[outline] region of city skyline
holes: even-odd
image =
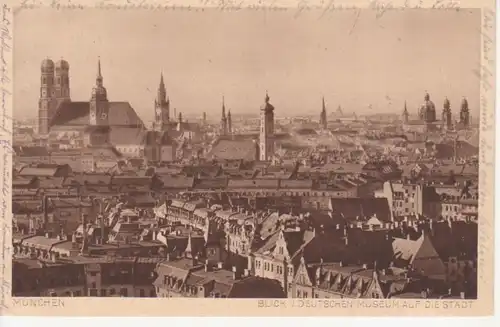
[[[414,115],[427,90],[440,113],[445,96],[450,99],[453,113],[457,116],[462,96],[467,97],[474,116],[478,116],[479,84],[473,72],[479,61],[479,14],[469,10],[451,11],[422,11],[410,10],[406,13],[387,13],[379,19],[373,11],[362,10],[357,19],[354,12],[340,12],[318,19],[318,13],[308,13],[294,18],[293,12],[273,13],[272,18],[263,12],[205,13],[198,20],[186,19],[197,12],[128,15],[122,12],[72,11],[65,14],[39,9],[19,13],[18,20],[29,19],[36,26],[38,35],[49,36],[36,38],[20,23],[16,29],[15,97],[17,117],[36,118],[40,83],[39,76],[42,53],[56,61],[62,57],[70,63],[71,98],[75,101],[88,101],[97,71],[97,57],[101,58],[104,83],[111,101],[129,101],[144,121],[152,120],[154,110],[154,99],[162,72],[173,109],[188,116],[207,114],[211,117],[220,114],[221,98],[225,96],[226,108],[234,114],[257,113],[268,89],[277,116],[315,114],[321,111],[321,98],[325,97],[328,112],[333,112],[340,104],[345,112],[370,113],[376,110],[385,113],[401,113],[406,100],[410,114]],[[84,32],[77,31],[67,23],[75,21],[87,27]],[[89,45],[84,55],[75,50],[82,41]],[[461,24],[440,24],[444,18]],[[205,32],[206,38],[194,37],[201,31]],[[118,42],[114,39],[128,35],[128,39]],[[246,24],[231,24],[244,18]],[[175,28],[183,33],[167,33]],[[286,29],[288,34],[277,36]],[[159,38],[166,33],[168,39]],[[36,46],[37,52],[28,50]],[[282,49],[292,50],[283,54]]]

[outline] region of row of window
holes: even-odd
[[[296,292],[297,298],[308,298],[308,292],[306,291],[297,290]],[[380,297],[379,293],[375,292],[372,292],[371,297],[376,299],[380,298]],[[313,298],[319,298],[319,294],[317,293],[313,293]],[[325,295],[324,298],[331,298],[327,295]],[[341,298],[344,298],[342,297],[344,296],[340,295]]]
[[[95,288],[95,283],[93,283],[92,287],[89,291],[89,296],[97,297],[98,296],[104,297],[108,296],[112,296],[116,295],[118,290],[114,288],[110,288],[109,291],[105,289],[99,289]],[[78,297],[83,296],[83,291],[67,291],[60,295],[70,297]],[[120,288],[119,295],[123,297],[128,297],[128,288]],[[139,289],[139,297],[146,297],[146,291],[143,289]],[[149,295],[151,297],[156,297],[156,294],[154,290],[150,290]],[[56,292],[50,292],[50,297],[56,297],[58,296]]]
[[[459,210],[459,206],[455,205],[445,205],[443,206],[445,211],[451,211],[458,212]]]
[[[274,272],[275,268],[275,264],[270,262],[264,261],[264,271]],[[276,271],[279,275],[283,275],[284,273],[284,269],[282,265],[280,265],[276,264]],[[262,268],[262,263],[260,260],[256,260],[256,269],[258,269]],[[293,272],[293,268],[292,267],[288,267],[288,275],[291,276],[292,276]]]

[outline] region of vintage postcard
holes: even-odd
[[[3,315],[162,316],[393,316],[402,315],[459,316],[490,315],[493,311],[494,141],[495,1],[410,0],[402,1],[244,1],[60,1],[26,0],[2,3],[1,12],[1,197],[1,311]]]

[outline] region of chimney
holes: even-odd
[[[238,277],[237,270],[236,266],[233,266],[232,269],[233,275],[233,279],[236,280],[237,280],[239,276]]]
[[[52,233],[49,231],[48,230],[45,234],[46,239],[47,238],[51,238],[52,237]]]
[[[382,269],[381,272],[382,275],[386,275],[386,270],[384,269]]]
[[[340,267],[343,267],[344,266],[343,261],[340,261],[339,264]]]
[[[460,297],[461,299],[465,299],[465,292],[460,292]]]
[[[217,267],[219,269],[223,269],[223,263],[222,262],[218,262]]]
[[[48,218],[48,197],[44,195],[42,199],[43,218],[43,229],[45,229],[47,228]]]
[[[410,234],[408,232],[407,236],[407,240],[410,240]]]
[[[362,268],[365,270],[367,269],[367,264],[363,264]]]
[[[245,277],[249,277],[250,276],[250,272],[249,269],[244,269],[244,275]]]
[[[211,269],[210,264],[208,258],[206,261],[205,259],[205,264],[204,266],[205,272],[209,272],[211,270],[210,267]]]
[[[72,247],[73,249],[77,249],[78,247],[78,245],[76,239],[76,235],[74,234],[72,234],[72,239],[71,237],[72,243]]]
[[[106,235],[104,219],[105,219],[103,215],[101,215],[100,220],[101,238],[101,240],[102,244],[106,243]]]

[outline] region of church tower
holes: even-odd
[[[50,121],[55,113],[56,107],[55,99],[54,74],[54,65],[53,61],[49,59],[42,60],[41,69],[41,78],[40,97],[39,101],[38,122],[38,133],[41,135],[48,135],[49,131],[49,127]]]
[[[404,104],[404,109],[402,115],[402,119],[404,124],[408,124],[409,120],[409,113],[407,109],[407,105],[406,100]]]
[[[90,109],[90,125],[108,125],[109,103],[107,97],[107,93],[106,89],[103,85],[103,78],[101,73],[101,69],[100,58],[98,61],[98,71],[96,79],[96,84],[93,88],[90,103],[89,101]]]
[[[462,101],[460,115],[460,123],[463,128],[469,128],[470,122],[470,114],[469,110],[468,103],[467,99],[464,97],[464,98]]]
[[[227,129],[229,134],[232,134],[232,117],[230,109],[227,116]]]
[[[222,101],[222,112],[220,126],[220,135],[227,135],[228,130],[227,119],[226,115],[224,98],[223,96]]]
[[[269,101],[270,99],[266,91],[265,103],[262,105],[260,113],[260,137],[259,141],[260,145],[259,149],[261,161],[270,161],[274,153],[274,108]]]
[[[157,96],[155,100],[155,119],[153,125],[153,129],[156,131],[164,131],[168,128],[170,113],[169,111],[170,107],[170,103],[167,97],[166,90],[163,77],[163,74],[161,74],[160,82],[157,93]]]
[[[447,130],[451,130],[452,126],[452,116],[450,102],[448,99],[449,98],[445,98],[443,106],[442,119],[443,129]]]
[[[63,102],[67,101],[71,101],[70,96],[69,70],[69,65],[67,61],[62,59],[57,61],[55,65],[55,97],[58,105]]]
[[[322,110],[320,114],[320,124],[322,128],[326,130],[327,128],[327,116],[325,103],[324,96],[322,99]]]

